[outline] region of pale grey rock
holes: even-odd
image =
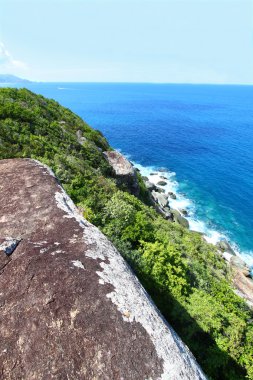
[[[76,133],[77,138],[78,142],[82,145],[87,141],[87,138],[83,136],[81,129],[80,131],[79,129]]]
[[[155,201],[156,202],[162,207],[166,207],[168,203],[168,201],[167,197],[160,193],[155,191],[152,191],[152,196]]]
[[[103,152],[105,157],[112,168],[114,172],[119,184],[124,184],[128,188],[131,193],[137,196],[138,196],[140,191],[138,182],[137,177],[136,170],[132,164],[120,153],[116,151],[105,151],[107,152]]]

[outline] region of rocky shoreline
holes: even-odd
[[[158,212],[166,219],[181,225],[184,227],[189,228],[189,221],[184,217],[188,215],[187,210],[183,209],[178,210],[171,207],[170,202],[173,198],[174,201],[177,197],[175,193],[171,192],[166,192],[164,187],[168,184],[168,179],[161,170],[150,174],[150,178],[142,177],[144,181],[147,188],[150,192],[151,201]]]
[[[183,208],[178,208],[172,207],[171,203],[177,199],[177,194],[171,191],[166,190],[166,187],[169,183],[169,179],[166,177],[167,169],[159,169],[155,172],[151,172],[148,177],[142,175],[141,171],[123,155],[116,151],[106,151],[108,152],[103,152],[105,157],[111,166],[113,170],[118,183],[125,185],[132,194],[138,196],[140,191],[137,176],[137,171],[139,172],[150,195],[150,200],[153,206],[159,214],[160,214],[167,220],[178,224],[185,228],[190,228],[189,222],[187,218],[189,216],[187,210]],[[227,240],[220,240],[215,245],[217,249],[217,254],[221,256],[226,262],[230,269],[232,275],[232,279],[235,289],[235,293],[244,298],[248,305],[253,308],[253,281],[251,271],[249,267],[235,252]],[[201,232],[192,230],[194,232],[201,234],[203,239],[205,239],[209,244],[213,244],[207,240],[207,236]]]
[[[187,220],[188,212],[184,209],[175,209],[170,206],[170,201],[177,198],[176,194],[172,192],[166,192],[164,187],[168,184],[168,179],[164,174],[165,170],[161,169],[155,172],[150,174],[149,178],[144,176],[142,177],[146,186],[150,193],[150,198],[156,210],[166,219],[172,222],[174,222],[186,228],[189,228],[189,221]],[[253,281],[250,268],[235,252],[230,245],[228,241],[222,240],[216,243],[217,252],[227,263],[231,270],[233,283],[236,289],[235,292],[243,298],[244,298],[247,303],[250,307],[253,307]],[[202,239],[205,239],[204,234]]]

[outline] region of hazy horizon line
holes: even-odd
[[[96,84],[147,84],[152,85],[150,84],[157,85],[207,85],[224,86],[222,85],[229,86],[237,86],[235,85],[242,86],[252,86],[253,84],[253,83],[222,83],[216,82],[218,83],[208,82],[173,82],[151,81],[101,81],[75,80],[72,81],[68,80],[33,80],[21,77],[18,76],[18,75],[6,73],[0,73],[0,75],[12,76],[16,77],[25,81],[29,81],[31,83],[73,83]],[[2,82],[1,84],[9,84],[6,82],[7,83]]]

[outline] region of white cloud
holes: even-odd
[[[15,69],[26,69],[27,66],[26,65],[24,62],[14,59],[5,46],[1,41],[0,44],[0,68],[4,70],[9,70],[11,71]]]

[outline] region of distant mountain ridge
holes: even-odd
[[[14,75],[8,74],[0,74],[0,83],[28,83],[32,82],[26,79],[21,78]]]

